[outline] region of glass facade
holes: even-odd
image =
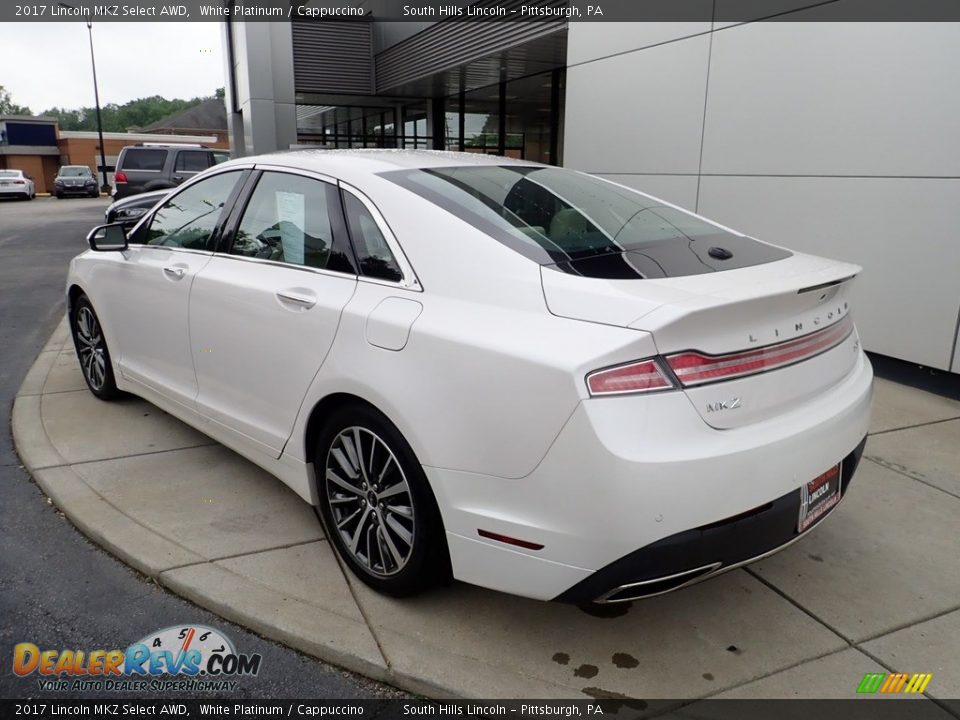
[[[298,105],[298,143],[336,148],[382,148],[443,149],[499,155],[558,165],[562,158],[563,70],[554,70],[457,94],[407,102],[395,101],[389,106],[339,106]]]

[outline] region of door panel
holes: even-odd
[[[193,356],[199,385],[198,411],[261,444],[270,452],[279,456],[293,426],[303,397],[332,345],[342,309],[355,292],[356,278],[321,274],[228,256],[216,256],[196,279],[191,299],[190,325],[194,344]]]
[[[196,376],[193,368],[189,330],[189,296],[197,274],[212,258],[211,246],[216,241],[222,209],[227,205],[242,173],[235,171],[217,174],[194,183],[166,201],[137,231],[124,255],[124,262],[116,263],[107,282],[114,287],[111,314],[116,320],[113,330],[118,343],[114,350],[122,376],[146,385],[172,400],[192,408],[197,392]]]
[[[342,310],[355,291],[357,280],[336,186],[320,179],[295,173],[266,171],[260,176],[240,219],[224,233],[230,253],[216,255],[196,278],[190,302],[190,326],[198,385],[197,408],[203,414],[259,445],[260,450],[279,456],[291,432],[305,394],[334,341]]]
[[[177,250],[162,247],[132,246],[127,253],[127,262],[115,266],[119,285],[124,289],[112,314],[120,318],[121,333],[118,363],[123,376],[145,384],[171,399],[191,407],[197,391],[195,374],[192,366],[188,327],[188,303],[191,286],[197,272],[210,261],[212,254]]]

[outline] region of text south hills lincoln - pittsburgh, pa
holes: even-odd
[[[522,5],[518,7],[508,9],[498,5],[491,6],[425,5],[404,5],[402,9],[403,17],[450,17],[473,18],[503,18],[514,17],[547,18],[551,17],[569,19],[584,16],[579,6],[554,7],[533,5]],[[600,5],[587,5],[585,15],[594,17],[602,17],[604,13]]]

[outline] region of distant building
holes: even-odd
[[[37,193],[51,193],[54,179],[61,165],[87,165],[101,179],[99,134],[95,131],[59,131],[56,118],[36,116],[12,116],[0,115],[0,169],[21,169],[35,180]],[[214,148],[229,149],[225,107],[222,99],[211,99],[162,119],[138,131],[125,133],[103,132],[105,158],[108,183],[112,184],[116,161],[122,148],[137,143],[178,143],[201,144]]]
[[[37,192],[47,192],[46,188],[51,187],[60,163],[60,154],[57,135],[57,123],[54,118],[44,117],[0,115],[0,169],[18,169],[23,171],[34,179]]]
[[[227,125],[226,107],[222,98],[211,98],[196,105],[168,116],[143,128],[138,128],[137,132],[168,135],[186,134],[191,135],[208,135],[217,137],[215,147],[229,148],[229,139]]]

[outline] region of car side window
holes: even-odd
[[[235,255],[353,274],[355,273],[344,238],[334,232],[335,222],[330,213],[338,211],[337,187],[325,182],[293,174],[266,171],[260,178],[241,219],[230,252]]]
[[[227,172],[207,178],[190,186],[167,201],[154,213],[143,239],[143,244],[203,250],[207,248],[209,240],[215,229],[223,208],[240,176],[241,172]]]
[[[360,268],[360,274],[366,277],[398,282],[404,279],[401,270],[385,238],[373,216],[362,202],[350,192],[344,191],[343,196],[347,222]]]
[[[210,152],[186,151],[179,151],[176,161],[175,170],[181,172],[201,172],[211,166]]]

